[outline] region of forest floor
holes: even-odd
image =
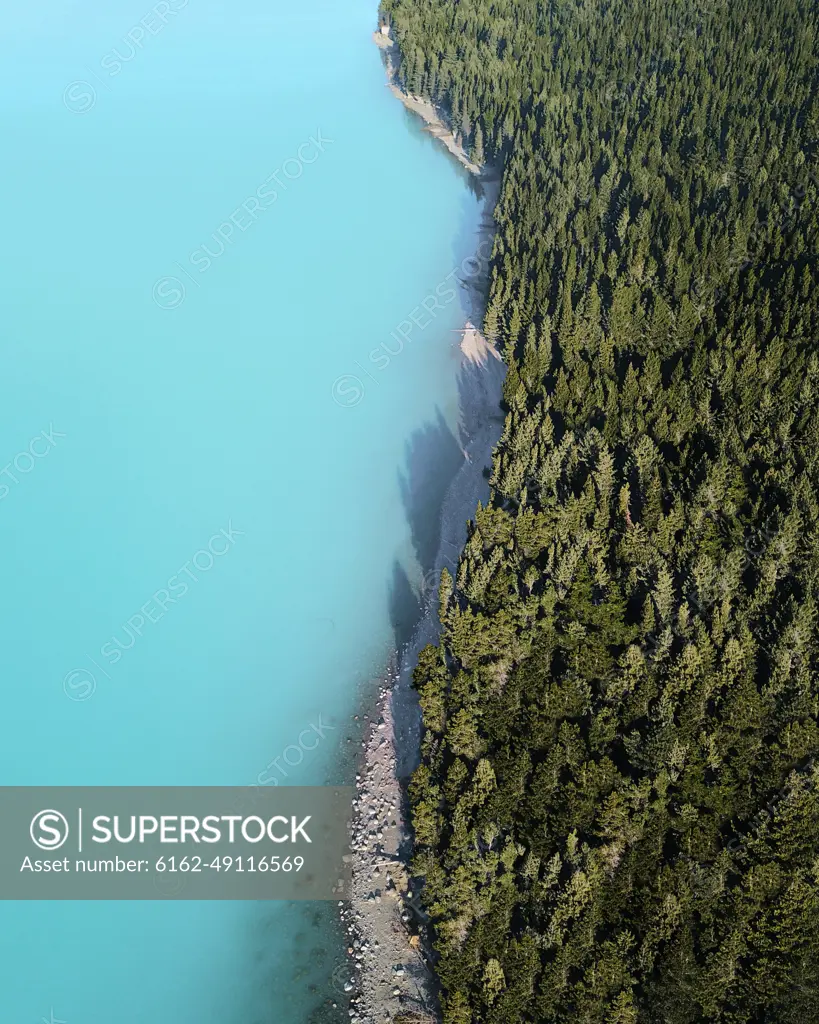
[[[353,899],[341,905],[341,917],[348,939],[349,971],[336,979],[338,989],[349,996],[351,1024],[378,1024],[387,1020],[402,1024],[434,1024],[437,1018],[435,978],[430,966],[432,954],[425,928],[427,919],[409,872],[411,837],[406,785],[420,757],[421,715],[411,676],[422,647],[439,642],[438,580],[445,565],[455,575],[457,560],[467,538],[467,524],[487,490],[486,473],[504,423],[500,403],[505,367],[493,346],[471,324],[460,341],[462,356],[459,379],[460,405],[459,443],[465,458],[449,487],[441,510],[439,550],[433,567],[424,579],[423,615],[410,642],[400,652],[397,664],[383,681],[374,711],[370,711],[356,783],[356,797],[353,809],[352,854]],[[476,246],[494,237],[493,211],[498,192],[498,175],[470,164],[451,136],[447,148],[472,170],[482,174],[486,213],[476,238]],[[482,274],[470,280],[464,302],[472,323],[481,323],[487,284],[488,259],[483,261]],[[402,100],[430,125],[432,119],[401,95]],[[391,42],[376,33],[376,41],[382,49],[391,49]],[[441,128],[446,129],[429,104],[425,104]],[[388,53],[387,68],[390,83],[393,75]]]

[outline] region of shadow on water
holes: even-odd
[[[393,689],[392,704],[397,740],[396,770],[400,779],[407,779],[418,763],[420,742],[421,719],[417,693],[410,686],[412,670],[423,645],[438,643],[440,631],[437,613],[437,596],[441,570],[446,567],[453,577],[457,576],[458,561],[467,536],[467,522],[474,518],[479,502],[486,504],[490,496],[489,479],[492,446],[501,435],[504,419],[500,398],[505,369],[504,364],[490,356],[485,367],[465,361],[458,375],[459,408],[458,441],[444,423],[448,437],[447,446],[452,458],[424,466],[426,472],[440,473],[434,503],[420,507],[411,503],[410,497],[418,497],[411,487],[407,488],[407,513],[416,550],[423,552],[425,569],[419,600],[405,568],[397,562],[393,566],[390,606],[392,623],[399,652],[399,682]],[[428,559],[433,537],[436,542],[431,564]],[[454,464],[454,453],[457,449],[458,463]]]
[[[490,284],[491,255],[497,226],[494,217],[494,211],[500,195],[501,173],[497,166],[485,168],[480,178],[465,171],[470,194],[464,194],[462,201],[461,227],[453,240],[453,251],[454,265],[458,267],[458,280],[460,287],[459,301],[465,317],[477,325],[481,325],[488,300]]]
[[[461,445],[440,410],[436,409],[435,419],[412,433],[405,446],[404,467],[398,472],[398,483],[410,533],[415,565],[406,566],[396,559],[393,564],[388,598],[390,619],[396,646],[400,650],[410,641],[423,612],[430,588],[434,586],[441,538],[441,511],[448,488],[464,461],[464,453]]]
[[[503,373],[502,364],[493,362],[490,356],[490,365],[485,367],[469,362],[463,363],[458,374],[459,421],[457,438],[438,408],[434,420],[413,433],[406,446],[404,470],[399,471],[399,486],[411,537],[416,566],[410,569],[396,559],[393,564],[389,595],[390,620],[398,650],[402,650],[411,639],[432,594],[436,593],[441,569],[446,565],[454,575],[461,546],[442,541],[442,512],[448,491],[456,475],[463,468],[470,439],[490,421],[497,421],[499,433],[504,418],[497,401]],[[475,494],[475,503],[462,510],[464,522],[473,515],[478,499],[485,500],[489,490],[486,484],[486,493]],[[475,467],[486,480],[490,466]]]
[[[433,569],[440,542],[440,512],[448,487],[464,460],[462,446],[451,430],[440,410],[436,409],[436,419],[414,432],[405,445],[405,468],[399,472],[399,488],[411,533],[413,547],[422,575]]]
[[[409,642],[422,613],[422,607],[419,595],[413,587],[406,571],[399,561],[395,560],[393,564],[392,576],[389,588],[389,605],[390,619],[396,646],[400,651]]]

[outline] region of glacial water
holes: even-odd
[[[371,40],[376,0],[317,0],[309,6],[272,1],[45,2],[7,8],[0,37],[3,226],[0,488],[3,707],[0,716],[0,784],[314,784],[341,780],[357,739],[350,718],[414,613],[412,597],[435,538],[430,530],[444,482],[457,464],[457,334],[465,316],[452,272],[474,248],[479,206],[460,167],[413,122],[385,87],[380,57]],[[337,994],[330,980],[341,949],[328,926],[334,907],[238,903],[9,903],[0,908],[0,1018],[7,1024],[300,1024]]]

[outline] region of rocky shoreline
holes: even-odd
[[[350,997],[350,1018],[353,1024],[377,1024],[387,1020],[400,1024],[433,1024],[437,1021],[435,977],[429,966],[432,956],[425,930],[426,917],[408,868],[412,842],[405,784],[418,762],[422,722],[411,676],[421,648],[438,640],[437,580],[444,565],[453,569],[466,538],[466,524],[489,489],[484,475],[503,426],[499,400],[506,367],[496,356],[474,361],[465,355],[461,376],[462,411],[465,460],[448,489],[441,515],[441,542],[434,570],[430,573],[423,616],[412,639],[382,683],[374,710],[367,717],[352,818],[352,900],[340,905],[340,917],[348,939],[349,971],[336,975],[337,988]]]
[[[347,937],[348,964],[334,973],[334,985],[340,996],[348,1001],[351,1024],[434,1024],[438,1019],[435,981],[425,927],[427,919],[409,872],[411,840],[406,784],[419,759],[422,722],[411,676],[421,648],[440,639],[437,602],[438,579],[444,566],[453,570],[467,537],[466,527],[479,503],[488,497],[487,469],[504,423],[500,405],[505,366],[494,349],[468,321],[461,345],[459,442],[465,458],[447,491],[440,514],[440,544],[434,566],[425,576],[422,617],[411,640],[402,650],[380,686],[375,707],[361,717],[366,725],[352,817],[352,900],[339,904],[341,923]],[[394,42],[378,32],[374,38],[384,54],[389,87],[430,129],[469,171],[481,177],[486,212],[475,246],[494,237],[492,214],[498,193],[498,177],[471,163],[431,104],[403,92],[394,81]],[[485,273],[472,281],[473,290],[465,297],[471,321],[481,323],[487,280]]]
[[[349,971],[337,979],[350,998],[349,1016],[353,1024],[375,1024],[382,1021],[435,1022],[431,993],[433,980],[419,933],[423,912],[414,899],[406,864],[409,834],[405,820],[405,796],[396,771],[396,745],[391,694],[398,677],[394,673],[380,689],[375,712],[368,725],[360,770],[356,778],[356,797],[353,808],[352,857],[353,900],[340,905],[341,920],[348,940]]]

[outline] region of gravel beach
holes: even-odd
[[[348,941],[349,970],[336,979],[338,989],[350,998],[349,1016],[353,1024],[376,1024],[387,1020],[402,1024],[431,1024],[438,1019],[434,977],[428,966],[431,954],[424,934],[426,917],[407,869],[411,850],[406,784],[419,759],[421,716],[411,677],[420,649],[439,640],[437,581],[444,566],[453,570],[467,536],[467,523],[489,491],[486,475],[503,423],[500,401],[506,365],[471,323],[481,323],[486,281],[484,276],[467,297],[469,316],[461,342],[459,442],[465,458],[449,487],[440,514],[440,545],[433,570],[426,575],[423,618],[381,686],[375,708],[368,712],[353,813],[352,846],[353,900],[339,905]],[[495,227],[490,215],[497,199],[497,178],[472,164],[430,105],[402,93],[393,80],[392,41],[378,32],[374,39],[384,53],[389,86],[408,108],[419,114],[448,148],[471,172],[482,175],[486,214],[475,244],[491,238]]]

